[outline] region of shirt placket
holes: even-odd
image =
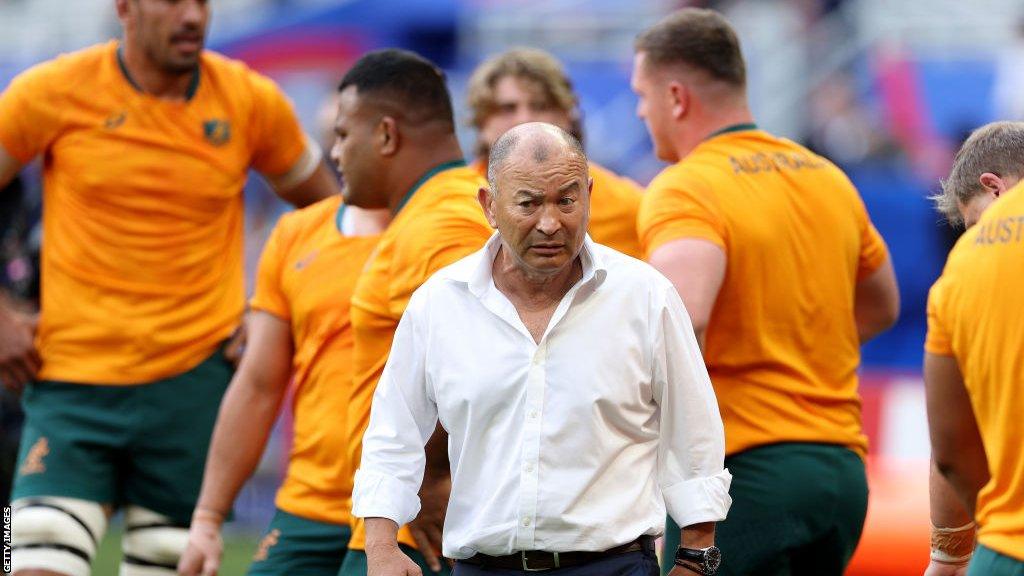
[[[539,479],[539,454],[545,385],[545,371],[547,343],[545,338],[535,349],[528,373],[527,379],[523,433],[523,446],[520,465],[520,492],[517,534],[517,548],[523,550],[536,550],[536,532]]]

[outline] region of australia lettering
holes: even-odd
[[[770,172],[795,171],[824,168],[825,164],[824,160],[801,153],[789,153],[779,152],[768,154],[759,151],[758,153],[738,157],[730,156],[729,160],[735,174],[754,174]]]
[[[1015,243],[1021,242],[1024,237],[1024,215],[1002,218],[979,225],[978,233],[975,239],[975,245],[989,245]]]

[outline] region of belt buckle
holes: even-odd
[[[539,572],[549,570],[553,568],[533,568],[528,567],[527,554],[526,550],[520,552],[522,565],[522,570],[528,572]],[[559,552],[553,552],[554,566],[555,569],[560,568]]]

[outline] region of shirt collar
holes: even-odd
[[[475,254],[475,262],[467,262],[467,266],[456,268],[449,277],[455,281],[467,284],[470,291],[478,298],[482,296],[493,282],[492,270],[494,261],[501,246],[501,238],[499,233],[495,232],[480,251]],[[603,258],[588,233],[584,238],[583,246],[580,252],[580,256],[582,267],[582,276],[578,284],[582,286],[592,282],[598,285],[603,282],[608,272]]]
[[[420,188],[429,180],[439,173],[446,170],[466,166],[465,161],[460,159],[440,164],[432,168],[419,178],[406,193],[395,208],[392,216],[396,216]]]

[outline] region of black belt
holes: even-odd
[[[531,572],[548,570],[585,564],[611,556],[624,554],[639,551],[654,551],[655,537],[644,535],[629,543],[611,548],[603,551],[569,552],[523,551],[507,555],[494,556],[478,553],[471,557],[459,561],[485,568],[496,568],[510,570],[519,570]]]

